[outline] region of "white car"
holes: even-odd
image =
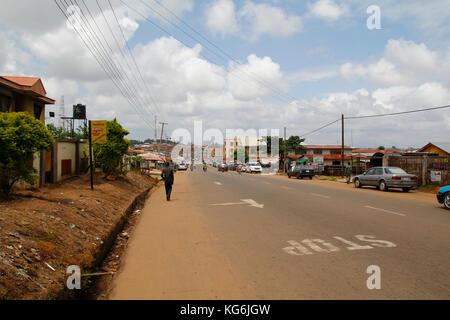
[[[246,172],[253,173],[262,173],[262,167],[259,163],[255,162],[251,162],[246,164]]]
[[[180,165],[179,163],[178,170],[181,171],[186,171],[188,169],[188,165],[185,163],[181,163]]]

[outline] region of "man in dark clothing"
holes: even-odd
[[[164,181],[165,181],[165,185],[167,201],[170,201],[171,194],[172,190],[172,186],[174,182],[174,171],[169,162],[166,162],[165,167],[163,168],[161,176]]]

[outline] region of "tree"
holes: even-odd
[[[13,187],[17,182],[22,181],[33,185],[37,179],[36,175],[37,171],[33,168],[32,164],[33,158],[35,153],[44,149],[49,150],[54,142],[53,136],[40,121],[26,113],[2,113],[0,116],[0,191],[3,197],[8,197]]]
[[[303,149],[302,143],[306,140],[302,139],[298,136],[292,136],[287,139],[286,144],[286,154],[292,152],[294,152],[299,149]],[[279,154],[280,158],[284,159],[284,152],[285,154],[284,145],[284,140],[283,138],[279,138]],[[273,155],[271,156],[275,156],[271,153],[272,151],[272,141],[273,137],[269,136],[265,137],[267,142],[267,153]]]
[[[70,133],[70,132],[63,127],[57,127],[53,124],[48,124],[46,128],[50,131],[54,138],[61,139],[69,138],[71,134]]]
[[[107,121],[107,142],[103,144],[93,144],[96,167],[100,167],[105,174],[105,178],[111,175],[119,175],[124,174],[122,158],[127,153],[130,143],[130,141],[124,138],[130,133],[126,130],[115,119],[112,121]]]
[[[385,147],[384,146],[380,146],[379,145],[378,150],[385,150]]]

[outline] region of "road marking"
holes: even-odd
[[[331,197],[323,195],[314,193],[311,193],[311,195],[318,197],[325,198],[329,199]]]
[[[379,211],[392,214],[402,216],[406,216],[405,214],[399,213],[392,211],[379,208],[369,206],[365,206],[365,208],[366,208]]]
[[[219,182],[214,182],[214,184],[221,186],[223,184]]]
[[[241,199],[241,201],[243,201],[245,203],[249,204],[250,206],[262,209],[264,208],[264,204],[260,204],[255,201],[251,199]]]
[[[297,256],[306,255],[311,255],[315,253],[329,253],[341,251],[339,247],[321,239],[305,239],[299,242],[292,240],[286,241],[290,246],[282,248],[283,251],[288,254]],[[363,242],[369,243],[373,246],[365,245],[361,245],[352,241],[337,236],[333,237],[335,239],[348,246],[343,247],[350,251],[360,250],[375,249],[375,247],[382,248],[393,248],[398,246],[390,241],[380,240],[376,239],[373,235],[357,235],[354,237]]]
[[[268,182],[263,181],[264,184],[270,185],[272,183]]]
[[[293,188],[288,187],[284,186],[283,186],[280,188],[287,190],[292,190]]]
[[[214,204],[210,204],[210,206],[226,206],[237,205],[241,205],[246,204],[241,202],[235,203],[231,203],[231,202],[229,203]]]
[[[256,200],[250,199],[241,199],[240,202],[234,202],[215,204],[210,204],[210,206],[223,206],[242,205],[248,205],[252,207],[257,207],[255,208],[263,209],[264,208],[264,204],[260,204],[255,201]]]

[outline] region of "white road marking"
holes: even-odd
[[[214,204],[210,204],[210,206],[225,206],[238,205],[242,205],[246,203],[238,202],[240,203],[228,203]]]
[[[223,184],[219,182],[214,182],[214,184],[221,186]]]
[[[283,186],[280,188],[287,190],[292,190],[292,188],[284,186]]]
[[[406,216],[405,214],[399,213],[392,211],[379,208],[369,206],[365,206],[365,208],[366,208],[379,211],[392,214],[402,216]]]
[[[314,193],[311,193],[311,195],[318,197],[325,198],[329,199],[331,197],[323,195]]]
[[[340,251],[340,249],[330,243],[323,241],[325,240],[319,239],[306,239],[302,241],[302,243],[308,246],[312,249],[317,252],[331,252]],[[325,249],[319,246],[318,244],[321,244],[325,247],[327,247],[327,249]]]
[[[315,253],[330,253],[340,251],[342,250],[340,248],[328,242],[321,239],[305,239],[299,242],[292,240],[287,241],[290,246],[281,249],[288,254],[297,256],[306,255],[311,255]],[[360,241],[364,242],[368,242],[373,246],[365,245],[361,245],[352,241],[345,239],[341,237],[336,236],[332,237],[348,246],[343,248],[351,251],[360,250],[374,249],[375,247],[382,248],[393,248],[397,246],[397,245],[389,241],[381,240],[376,239],[373,235],[356,235],[355,237]]]
[[[255,201],[256,200],[250,199],[241,199],[241,202],[234,202],[215,204],[210,204],[210,206],[223,206],[242,205],[248,205],[252,207],[257,207],[255,208],[263,209],[264,208],[264,204],[260,204]]]
[[[255,201],[251,199],[241,199],[241,201],[242,201],[250,205],[250,206],[262,209],[264,208],[264,204],[260,204]]]

